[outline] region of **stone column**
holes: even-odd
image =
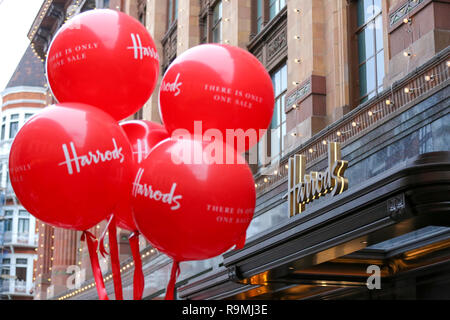
[[[251,0],[231,0],[229,1],[223,1],[223,10],[222,27],[223,43],[228,44],[246,49],[246,47],[249,41],[251,30]]]
[[[167,7],[166,3],[160,0],[147,0],[146,26],[151,35],[154,40],[160,59],[160,67],[162,66],[163,47],[161,41],[166,33],[167,25]],[[148,102],[144,105],[143,116],[144,119],[156,122],[161,122],[159,112],[159,108],[158,104],[159,98],[159,94],[158,89],[162,79],[162,69],[160,68],[160,73],[156,88]]]
[[[325,57],[326,53],[325,38],[325,9],[324,0],[293,0],[288,2],[288,17],[287,36],[289,45],[288,52],[288,89],[286,97],[287,129],[286,141],[287,151],[303,143],[326,126],[326,78]]]
[[[192,0],[179,0],[179,10],[178,15],[177,36],[178,41],[177,52],[177,56],[190,48],[195,46],[200,43],[200,30],[199,23],[200,1]]]

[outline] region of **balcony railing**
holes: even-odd
[[[391,87],[372,99],[362,104],[344,116],[341,120],[337,121],[317,134],[305,143],[293,149],[289,149],[276,167],[266,168],[261,172],[267,172],[267,174],[260,173],[254,176],[257,189],[257,196],[261,195],[287,180],[289,158],[295,154],[306,155],[307,163],[311,163],[325,157],[328,151],[327,142],[334,141],[341,143],[343,147],[350,142],[356,139],[381,123],[393,113],[408,108],[418,101],[420,97],[424,96],[436,88],[441,87],[450,80],[450,47],[447,47],[431,60],[415,70],[403,79],[396,82]]]
[[[34,234],[34,237],[30,237],[29,233],[27,232],[14,233],[10,231],[5,231],[7,232],[0,233],[0,245],[7,246],[18,246],[37,247],[38,243],[38,236]]]
[[[15,294],[31,296],[32,295],[27,288],[27,283],[25,280],[13,279],[3,279],[2,281],[1,279],[0,292],[1,294],[6,295]]]

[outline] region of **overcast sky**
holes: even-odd
[[[0,42],[1,46],[0,53],[0,93],[5,88],[30,42],[27,36],[29,30],[44,0],[0,0]]]

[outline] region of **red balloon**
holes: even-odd
[[[136,120],[132,121],[127,121],[119,124],[125,132],[131,144],[133,153],[134,165],[133,167],[142,162],[148,155],[153,147],[162,141],[169,138],[169,136],[165,128],[160,124],[144,120]],[[117,207],[115,210],[116,222],[119,227],[131,231],[136,231],[137,229],[132,215],[131,206],[131,189],[127,196],[121,198]]]
[[[110,114],[117,120],[121,120],[135,113],[148,101],[155,88],[159,73],[159,57],[153,40],[145,27],[137,20],[121,12],[107,9],[86,11],[74,17],[62,26],[51,43],[48,53],[47,66],[47,72],[48,80],[52,93],[59,102],[79,102],[95,106]]]
[[[245,160],[238,155],[241,164],[221,164],[212,157],[208,144],[192,140],[178,140],[168,139],[159,144],[139,166],[133,183],[132,198],[133,212],[138,229],[154,247],[178,261],[207,259],[219,255],[239,242],[244,235],[253,216],[256,196],[253,176]],[[225,153],[236,153],[232,147],[219,142]],[[180,161],[184,155],[194,155],[194,161]]]
[[[38,219],[54,226],[82,231],[91,228],[107,217],[113,210],[119,199],[129,191],[127,183],[130,179],[130,165],[132,161],[132,151],[124,132],[111,116],[96,108],[87,105],[72,103],[66,103],[46,108],[27,122],[18,133],[12,145],[9,160],[9,169],[12,185],[17,196],[23,206]]]
[[[184,129],[192,133],[204,134],[208,129],[215,129],[225,138],[229,129],[239,134],[237,130],[241,129],[244,133],[251,129],[253,139],[248,141],[241,147],[235,144],[235,149],[241,152],[249,149],[259,141],[268,127],[272,118],[274,107],[274,91],[271,79],[264,67],[252,54],[240,48],[227,45],[211,44],[204,44],[190,49],[179,56],[171,65],[164,76],[160,89],[160,113],[165,126],[171,135],[177,129]],[[201,121],[201,129],[199,124],[195,127],[195,121]],[[244,135],[240,133],[241,138],[245,139]]]

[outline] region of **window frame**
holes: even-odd
[[[356,59],[356,66],[357,64],[356,72],[358,80],[358,85],[357,100],[359,105],[372,98],[373,96],[369,98],[370,95],[376,95],[383,91],[383,82],[379,86],[378,64],[381,63],[377,57],[381,52],[383,55],[383,61],[382,65],[383,69],[383,79],[386,74],[386,70],[384,70],[384,42],[381,50],[377,46],[377,19],[381,19],[381,28],[383,28],[382,18],[383,20],[383,12],[382,8],[371,16],[368,20],[359,25],[358,17],[360,16],[360,9],[359,2],[365,0],[355,0],[356,7],[355,24],[356,28],[355,33],[357,50]],[[367,30],[373,32],[373,55],[369,57],[365,57],[364,61],[361,62],[360,53],[360,35]],[[375,89],[369,92],[367,88],[368,79],[367,70],[367,62],[373,58],[374,62],[374,75]],[[366,65],[365,71],[366,76],[365,83],[366,91],[364,95],[361,95],[362,85],[360,70],[363,65]],[[374,6],[376,0],[372,0],[372,6]],[[373,31],[369,29],[373,27]],[[381,30],[382,34],[383,30]]]
[[[168,0],[167,3],[167,26],[166,30],[168,30],[177,22],[178,18],[178,0]]]
[[[223,23],[223,4],[221,0],[218,0],[212,8],[213,16],[211,27],[211,42],[214,43],[222,43]],[[217,21],[214,21],[215,17],[215,14],[217,7],[219,12],[219,17]],[[215,31],[218,30],[219,32],[219,39],[215,39]]]
[[[255,36],[262,32],[268,24],[278,16],[287,6],[287,0],[273,0],[275,2],[279,3],[284,2],[284,6],[280,5],[278,11],[277,10],[272,18],[270,12],[271,4],[270,6],[272,0],[257,0],[252,0],[252,21],[251,23],[252,35]],[[259,15],[259,6],[261,3],[261,15]],[[259,25],[258,20],[262,20]]]
[[[275,67],[269,72],[272,82],[278,72],[282,78],[284,68],[286,70],[285,77],[286,75],[285,83],[286,87],[281,89],[280,93],[274,96],[274,114],[276,111],[276,105],[280,99],[284,99],[284,103],[281,103],[277,117],[281,120],[279,124],[276,128],[272,128],[273,122],[273,117],[270,123],[266,134],[260,141],[257,146],[257,159],[258,171],[259,169],[272,165],[283,158],[283,153],[286,150],[284,140],[287,135],[287,131],[283,133],[283,125],[285,125],[286,127],[287,119],[284,106],[285,106],[286,100],[285,102],[288,86],[287,87],[288,77],[288,67],[287,60],[282,60],[284,61]],[[279,152],[275,155],[273,154],[272,145],[272,131],[279,129],[280,131]],[[277,94],[276,89],[276,83],[274,83],[274,93]],[[283,80],[280,77],[281,85],[283,84]],[[264,148],[261,144],[265,144],[266,148]],[[265,152],[267,154],[261,154],[261,152]],[[262,161],[263,159],[268,161]]]
[[[14,139],[17,134],[19,130],[19,125],[20,115],[18,114],[11,114],[10,117],[9,126],[8,139]],[[12,131],[12,126],[13,124],[17,126],[16,127],[13,137],[12,135],[13,129]]]
[[[200,40],[200,44],[213,43],[223,43],[223,4],[222,0],[216,0],[214,1],[206,2],[204,7],[199,15]],[[220,19],[214,24],[214,10],[218,5],[222,6]],[[220,25],[220,42],[214,42],[214,30]]]

